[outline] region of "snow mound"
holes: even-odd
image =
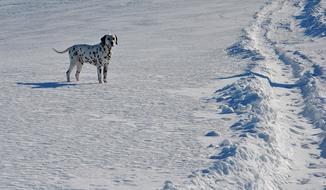
[[[280,168],[287,168],[287,162],[282,154],[276,147],[279,142],[274,138],[276,133],[274,129],[271,125],[271,121],[275,119],[276,115],[270,106],[270,95],[272,88],[266,79],[253,75],[241,78],[232,84],[216,91],[213,99],[219,104],[222,104],[221,109],[226,106],[233,109],[235,113],[239,115],[239,120],[230,126],[230,130],[239,138],[233,138],[232,142],[228,139],[223,140],[216,149],[216,153],[208,157],[213,160],[213,164],[209,168],[199,171],[193,173],[191,180],[192,184],[189,189],[214,189],[219,186],[222,189],[254,189],[278,189],[282,184],[286,183],[284,176],[278,172],[273,172]],[[263,171],[271,171],[268,175]],[[254,168],[260,168],[259,170]]]
[[[207,132],[205,136],[210,137],[219,136],[219,134],[215,131],[210,131],[208,132]]]
[[[226,51],[230,57],[231,56],[236,57],[242,59],[248,59],[252,61],[255,61],[264,60],[264,57],[257,51],[252,48],[250,48],[250,39],[248,36],[246,31],[244,29],[243,32],[244,33],[240,39],[240,41],[235,43],[226,49]]]
[[[246,137],[251,136],[261,138],[267,142],[271,141],[269,135],[265,132],[265,128],[260,123],[265,123],[273,119],[275,116],[272,111],[268,104],[269,97],[268,92],[271,88],[266,81],[263,81],[259,78],[253,75],[240,79],[233,84],[226,87],[220,90],[216,91],[214,99],[222,104],[233,109],[235,113],[240,114],[246,115],[245,119],[241,119],[229,127],[234,131],[238,131],[240,137]]]
[[[222,109],[221,113],[224,114],[234,113],[234,109],[233,108],[228,106],[229,105],[222,105],[221,108]]]
[[[163,188],[160,190],[177,190],[176,186],[170,181],[165,181]]]
[[[320,83],[315,76],[316,71],[316,67],[315,67],[313,72],[308,72],[308,71],[304,73],[300,80],[301,80],[304,85],[301,86],[301,90],[304,97],[305,103],[304,115],[312,120],[315,126],[322,129],[321,130],[326,131],[326,111],[323,107],[324,99],[320,96],[319,92],[323,91],[321,90],[323,89],[319,89],[321,85],[318,83]],[[326,136],[325,132],[322,135],[322,142],[320,143],[321,155],[322,158],[326,158]],[[319,73],[318,70],[317,73]]]

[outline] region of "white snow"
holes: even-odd
[[[324,47],[317,45],[305,52],[301,49],[312,43],[323,44],[324,39],[320,38],[311,39],[308,35],[316,36],[316,34],[323,36],[322,30],[324,25],[314,26],[307,28],[307,32],[303,33],[303,29],[299,27],[299,21],[294,18],[301,13],[303,7],[313,1],[288,1],[276,0],[270,2],[255,15],[255,20],[251,26],[245,29],[241,39],[227,50],[230,55],[240,58],[239,62],[247,62],[249,71],[218,78],[221,80],[229,78],[239,78],[236,82],[217,91],[214,97],[223,110],[229,107],[233,108],[238,115],[239,120],[234,122],[225,133],[219,135],[232,139],[232,143],[225,146],[216,146],[216,152],[211,158],[215,160],[209,168],[195,173],[188,188],[193,189],[321,189],[326,187],[325,172],[326,165],[324,160],[325,142],[325,108],[323,84],[325,79],[323,75],[323,57],[316,52],[323,51]],[[244,105],[250,105],[247,111],[241,111]],[[318,31],[313,31],[313,27]]]
[[[326,124],[325,27],[325,1],[283,0],[258,1],[186,0],[175,1],[103,0],[63,0],[53,1],[1,0],[0,5],[0,125],[0,189],[161,189],[166,190],[189,189],[197,190],[220,189],[272,190],[279,189],[326,189]],[[80,82],[65,83],[65,72],[68,67],[68,56],[54,53],[51,48],[63,49],[78,43],[95,44],[107,32],[118,35],[119,45],[113,49],[112,62],[109,67],[109,84],[98,84],[95,66],[85,65],[80,76]]]
[[[181,184],[193,170],[210,166],[209,154],[201,143],[201,138],[207,132],[223,122],[216,119],[214,110],[208,110],[205,102],[201,98],[212,93],[218,86],[211,81],[221,73],[234,72],[239,66],[231,64],[224,50],[226,46],[234,41],[242,28],[247,25],[252,15],[262,4],[257,0],[252,0],[239,6],[237,1],[171,1],[104,0],[88,1],[74,0],[46,1],[6,0],[0,2],[0,55],[1,59],[0,70],[1,74],[0,95],[0,140],[1,150],[0,189],[160,189],[167,179],[176,184]],[[119,45],[113,50],[112,61],[109,70],[109,82],[106,86],[97,84],[95,66],[85,65],[80,76],[80,82],[65,83],[65,72],[68,67],[68,56],[54,53],[51,48],[63,49],[75,44],[83,43],[92,44],[99,43],[101,37],[108,33],[115,33],[119,39]],[[186,95],[179,93],[183,88]]]

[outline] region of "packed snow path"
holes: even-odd
[[[135,0],[111,1],[43,1],[5,0],[0,2],[0,80],[0,189],[156,189],[161,187],[165,180],[170,180],[179,185],[193,170],[207,167],[210,163],[207,152],[200,139],[206,132],[228,121],[227,117],[220,119],[201,102],[201,98],[210,95],[217,86],[209,86],[213,78],[228,73],[237,73],[239,68],[245,68],[245,65],[231,64],[224,50],[240,34],[240,29],[248,25],[251,15],[263,4],[258,0],[251,0],[243,4],[235,0],[227,1],[139,1]],[[97,84],[95,66],[85,65],[80,76],[81,82],[65,83],[65,72],[68,66],[68,56],[54,53],[51,48],[64,49],[71,45],[79,43],[96,44],[105,33],[116,33],[119,39],[119,45],[113,49],[112,63],[109,67],[109,83],[105,85]]]

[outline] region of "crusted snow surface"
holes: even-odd
[[[0,94],[0,189],[153,189],[174,190],[181,189],[204,190],[230,190],[237,189],[252,190],[301,189],[318,190],[326,188],[326,124],[325,17],[326,0],[271,0],[254,15],[263,2],[258,0],[242,1],[236,0],[224,1],[220,0],[154,1],[125,0],[95,1],[73,0],[46,1],[2,0],[0,4],[1,27],[0,38],[1,75]],[[114,50],[109,72],[109,85],[99,85],[96,81],[96,71],[92,66],[84,65],[80,82],[64,83],[64,72],[67,68],[67,57],[53,53],[51,47],[63,49],[75,43],[98,43],[101,36],[107,33],[117,33],[120,43]]]
[[[228,73],[235,73],[246,65],[231,63],[224,49],[235,40],[241,29],[252,21],[251,15],[263,5],[262,0],[251,0],[241,4],[238,0],[177,0],[59,0],[55,1],[33,0],[0,0],[0,7],[0,141],[0,189],[9,190],[24,189],[103,189],[116,190],[173,189],[184,182],[193,170],[208,167],[211,162],[210,155],[201,139],[209,131],[215,130],[215,126],[229,123],[229,115],[218,116],[215,112],[215,105],[205,104],[204,96],[209,96],[219,85],[223,86],[231,81],[214,81],[214,77]],[[108,74],[109,84],[99,85],[96,80],[96,68],[88,64],[84,65],[80,77],[80,82],[65,83],[65,72],[68,66],[68,57],[51,51],[53,47],[62,50],[74,44],[84,43],[91,44],[99,43],[102,36],[111,32],[118,36],[119,45],[114,48]]]

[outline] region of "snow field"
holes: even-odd
[[[230,61],[223,51],[227,45],[233,42],[242,27],[246,25],[250,19],[250,15],[261,6],[261,1],[253,0],[245,4],[238,4],[237,0],[225,1],[139,1],[135,0],[111,1],[35,1],[27,3],[23,0],[0,2],[1,7],[0,55],[1,59],[0,110],[0,142],[1,148],[0,189],[160,189],[167,179],[182,185],[192,171],[210,166],[209,152],[203,147],[201,138],[216,126],[230,122],[226,120],[216,120],[217,116],[202,101],[202,97],[213,92],[215,87],[210,84],[215,77],[227,72],[232,73],[245,65],[226,64]],[[68,66],[67,56],[54,53],[51,48],[64,49],[71,45],[81,43],[96,44],[105,33],[116,33],[119,39],[119,46],[113,50],[112,61],[109,70],[109,85],[98,85],[96,79],[96,70],[93,66],[85,65],[80,76],[80,82],[65,83],[65,72]]]
[[[253,0],[243,3],[236,0],[224,1],[205,0],[175,1],[102,0],[90,1],[75,0],[43,1],[5,0],[0,2],[0,58],[0,107],[0,189],[161,189],[165,190],[188,189],[198,190],[221,189],[269,190],[282,189],[324,189],[326,185],[325,91],[326,87],[325,64],[325,0],[271,0],[251,18],[251,16],[264,2]],[[96,79],[96,68],[86,64],[81,74],[81,82],[66,83],[64,73],[67,68],[67,57],[53,53],[51,47],[62,49],[77,43],[98,43],[100,37],[107,33],[117,33],[120,45],[114,49],[108,85],[98,85]],[[246,27],[251,19],[252,25]]]

